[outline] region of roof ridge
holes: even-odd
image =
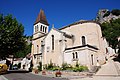
[[[73,25],[85,23],[89,23],[90,22],[95,23],[101,25],[99,23],[93,20],[81,20],[77,21],[73,23],[66,25],[68,26],[64,26],[61,28],[58,29],[60,30],[64,29]]]

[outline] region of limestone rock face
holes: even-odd
[[[120,15],[114,15],[111,10],[110,12],[108,9],[100,9],[97,14],[96,21],[98,21],[100,23],[106,22],[110,22],[110,20],[115,19],[113,20],[120,18]]]

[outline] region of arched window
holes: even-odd
[[[54,35],[52,35],[52,50],[54,50]]]
[[[73,59],[75,59],[75,55],[76,54],[72,53],[73,55]]]
[[[36,33],[38,30],[38,24],[36,27]]]
[[[47,27],[45,27],[45,34],[47,31]]]
[[[76,52],[75,51],[76,59],[78,58],[78,53]]]
[[[73,54],[73,59],[78,59],[78,53],[76,52],[71,54]]]
[[[45,26],[43,26],[43,33],[45,29]]]
[[[42,31],[42,26],[41,24],[40,31]]]
[[[85,36],[82,36],[82,45],[86,45],[86,43]]]
[[[93,64],[93,53],[91,56],[92,66]]]

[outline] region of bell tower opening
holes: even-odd
[[[49,26],[48,28],[49,25],[45,15],[44,11],[41,9],[35,22],[34,25],[33,38],[36,38],[44,35],[48,33]]]

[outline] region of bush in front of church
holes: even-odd
[[[88,67],[86,66],[77,66],[79,67],[75,67],[74,66],[73,71],[76,72],[88,71]]]

